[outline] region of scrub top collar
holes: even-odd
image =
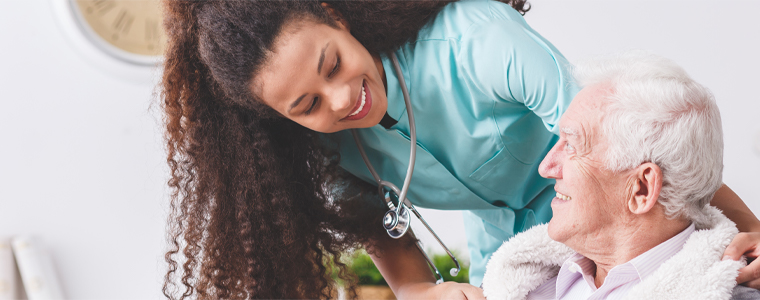
[[[403,95],[398,78],[396,74],[395,69],[391,60],[386,54],[380,54],[381,59],[385,73],[387,85],[387,115],[399,122],[385,130],[390,130],[399,129],[400,125],[408,123],[406,112],[406,108]],[[396,51],[400,67],[408,90],[411,91],[410,78],[405,57],[402,51]]]
[[[386,112],[381,120],[379,124],[386,129],[392,129],[392,126],[396,125],[398,122],[398,121],[389,116],[387,112]]]

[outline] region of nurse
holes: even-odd
[[[195,293],[202,298],[328,298],[334,287],[329,271],[353,286],[339,253],[359,245],[366,247],[398,298],[483,298],[479,286],[487,259],[500,244],[516,233],[550,220],[553,182],[538,176],[537,166],[556,140],[557,122],[578,89],[568,76],[569,63],[555,48],[524,22],[524,1],[413,1],[362,2],[354,1],[167,1],[167,26],[170,39],[162,85],[173,196],[170,232],[174,247],[166,256],[170,265],[164,292],[173,296],[175,278],[181,282],[187,295]],[[471,285],[448,282],[436,286],[422,255],[413,247],[413,237],[391,240],[380,225],[385,209],[348,129],[359,129],[359,140],[381,178],[401,186],[407,169],[409,153],[409,125],[398,76],[408,87],[417,126],[417,160],[408,197],[416,206],[464,211],[471,265]],[[760,231],[760,222],[725,185],[712,202],[747,231]],[[397,56],[402,73],[396,74],[389,54]],[[736,248],[750,249],[752,242]]]

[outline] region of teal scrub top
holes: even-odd
[[[550,220],[554,181],[538,175],[538,165],[556,141],[557,126],[559,119],[579,89],[572,81],[569,72],[570,65],[557,49],[527,25],[522,16],[508,5],[494,1],[464,1],[448,4],[420,31],[418,37],[395,51],[410,95],[417,128],[417,156],[408,196],[415,206],[448,210],[463,210],[470,257],[470,283],[479,287],[489,256],[505,241],[517,233]],[[381,56],[387,82],[388,115],[399,121],[388,130],[380,125],[359,130],[359,136],[372,164],[382,178],[401,187],[409,162],[410,142],[407,112],[397,76],[388,56]],[[367,182],[375,183],[357,150],[350,131],[335,133],[338,140],[342,167]]]

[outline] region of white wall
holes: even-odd
[[[38,237],[51,251],[66,297],[76,299],[160,299],[161,277],[166,267],[162,264],[164,225],[167,198],[166,173],[158,114],[149,110],[153,89],[150,78],[136,82],[114,76],[76,48],[58,27],[50,0],[1,0],[0,5],[0,53],[4,59],[0,76],[0,178],[0,236],[28,234]],[[753,122],[760,105],[753,88],[760,84],[760,62],[754,53],[759,47],[760,20],[755,17],[760,10],[760,1],[570,1],[534,0],[526,19],[534,28],[550,40],[573,62],[593,54],[633,48],[649,49],[675,60],[715,93],[723,116],[726,147],[725,180],[756,212],[760,212],[760,203],[752,191],[760,164],[760,125]],[[459,213],[424,210],[423,214],[453,248],[465,249]],[[426,244],[436,251],[437,247],[428,239]]]
[[[0,77],[0,192],[0,236],[23,234],[36,236],[50,251],[66,297],[76,299],[142,299],[159,298],[161,283],[165,201],[165,170],[159,123],[149,111],[153,88],[150,77],[128,81],[110,74],[74,46],[64,34],[49,0],[2,0],[0,4],[0,51],[3,61]]]
[[[758,115],[760,111],[760,98],[756,89],[760,84],[760,59],[757,52],[760,47],[760,1],[573,1],[537,0],[532,2],[535,9],[527,14],[528,22],[563,52],[571,62],[594,55],[629,49],[647,49],[676,61],[696,80],[711,89],[721,110],[723,124],[725,149],[724,158],[724,182],[743,198],[753,211],[760,212],[760,199],[754,195],[753,188],[760,178],[756,170],[760,169],[760,127]]]

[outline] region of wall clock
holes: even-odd
[[[84,32],[92,41],[110,54],[133,63],[142,64],[152,64],[162,53],[166,40],[162,27],[162,17],[159,0],[69,0],[73,12]]]
[[[166,42],[166,36],[163,30],[163,20],[160,0],[49,0],[53,3],[55,13],[64,34],[87,60],[115,75],[144,81],[151,78],[160,63]]]

